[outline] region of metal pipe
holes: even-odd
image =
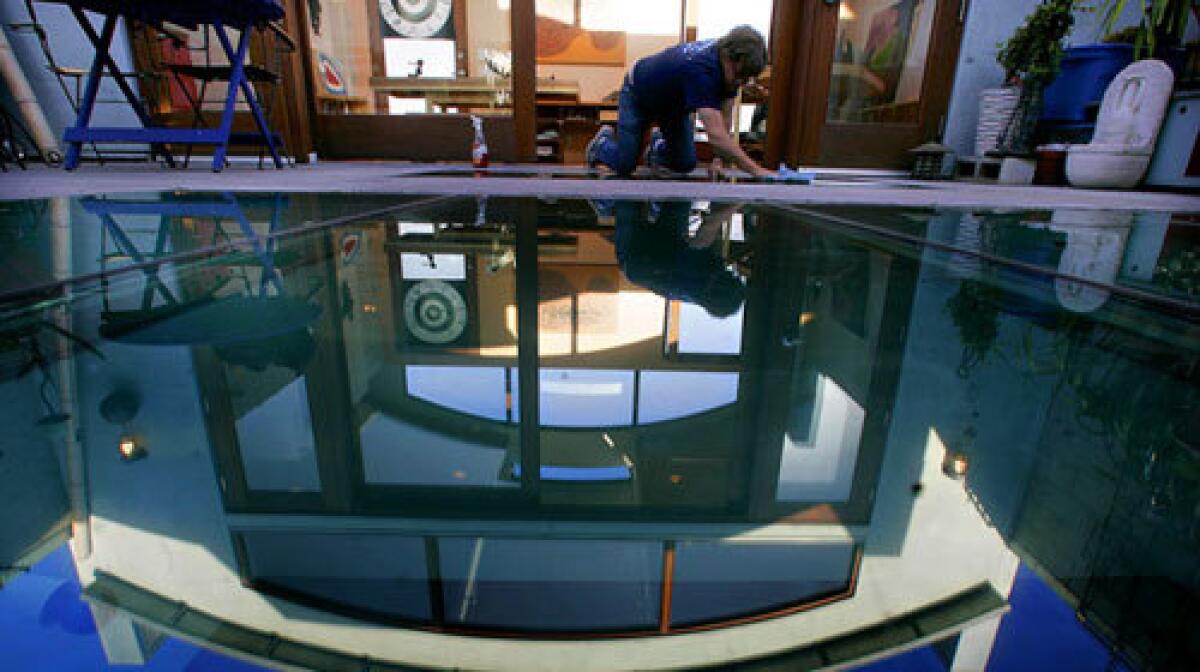
[[[86,447],[80,438],[80,423],[81,411],[78,401],[78,385],[73,342],[59,333],[55,338],[57,374],[60,412],[66,416],[65,425],[64,444],[67,490],[70,505],[73,546],[76,559],[86,559],[92,553],[92,539],[90,523],[90,505]],[[50,210],[52,245],[52,265],[54,279],[60,281],[70,278],[73,270],[72,239],[69,198],[50,198]],[[52,321],[64,333],[73,333],[72,300],[73,288],[65,284],[62,304],[53,309]]]
[[[12,49],[5,32],[0,29],[0,72],[8,86],[42,158],[50,165],[59,165],[63,159],[62,151],[45,115]]]

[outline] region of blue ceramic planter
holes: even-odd
[[[1059,123],[1086,122],[1095,120],[1089,117],[1089,108],[1095,109],[1102,99],[1106,89],[1117,74],[1133,61],[1133,46],[1128,44],[1096,44],[1069,48],[1063,56],[1060,74],[1045,90],[1042,120]]]

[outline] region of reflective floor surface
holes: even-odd
[[[564,669],[1028,669],[1068,655],[1082,669],[1200,669],[1200,217],[1198,213],[916,210],[719,203],[281,194],[168,193],[0,203],[0,412],[0,620],[24,670],[66,665],[63,650],[91,652],[86,665],[144,665],[151,669]]]

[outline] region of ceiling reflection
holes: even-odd
[[[966,660],[971,646],[991,647],[1020,563],[1026,562],[1071,597],[1112,649],[1143,667],[1168,667],[1191,656],[1185,634],[1156,631],[1123,604],[1193,613],[1200,556],[1196,309],[1171,261],[1193,246],[1170,218],[1139,214],[938,212],[784,208],[727,203],[449,198],[362,202],[333,196],[171,194],[58,201],[38,211],[53,225],[41,251],[49,276],[8,294],[2,391],[15,442],[0,461],[7,486],[5,558],[31,559],[48,543],[70,537],[85,596],[117,660],[154,655],[143,630],[198,639],[264,662],[322,669],[393,665],[548,668],[553,659],[636,668],[781,661],[797,669],[845,664],[937,639]],[[450,635],[471,638],[469,647],[440,644]],[[670,637],[705,632],[685,648]]]

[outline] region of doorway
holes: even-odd
[[[636,59],[677,42],[717,37],[735,23],[753,22],[768,38],[771,57],[770,96],[743,100],[737,115],[739,137],[758,151],[768,164],[858,168],[905,168],[909,149],[941,135],[969,0],[762,0],[735,12],[709,0],[680,0],[639,24],[619,21],[623,0],[516,0],[397,2],[393,0],[293,0],[289,3],[309,28],[300,40],[309,68],[313,132],[319,154],[333,158],[385,158],[417,160],[466,160],[470,155],[470,115],[482,116],[492,160],[580,163],[585,143],[600,124],[615,122],[616,110],[611,94]],[[553,35],[597,35],[621,49],[556,52],[546,41],[550,23],[562,28]],[[429,14],[423,19],[400,12],[419,5]],[[341,25],[356,16],[356,25]]]
[[[777,2],[772,28],[774,34],[772,59],[776,69],[771,94],[772,107],[781,111],[769,119],[768,159],[806,165],[855,168],[904,168],[909,162],[908,150],[942,135],[969,0],[801,0],[797,2]]]

